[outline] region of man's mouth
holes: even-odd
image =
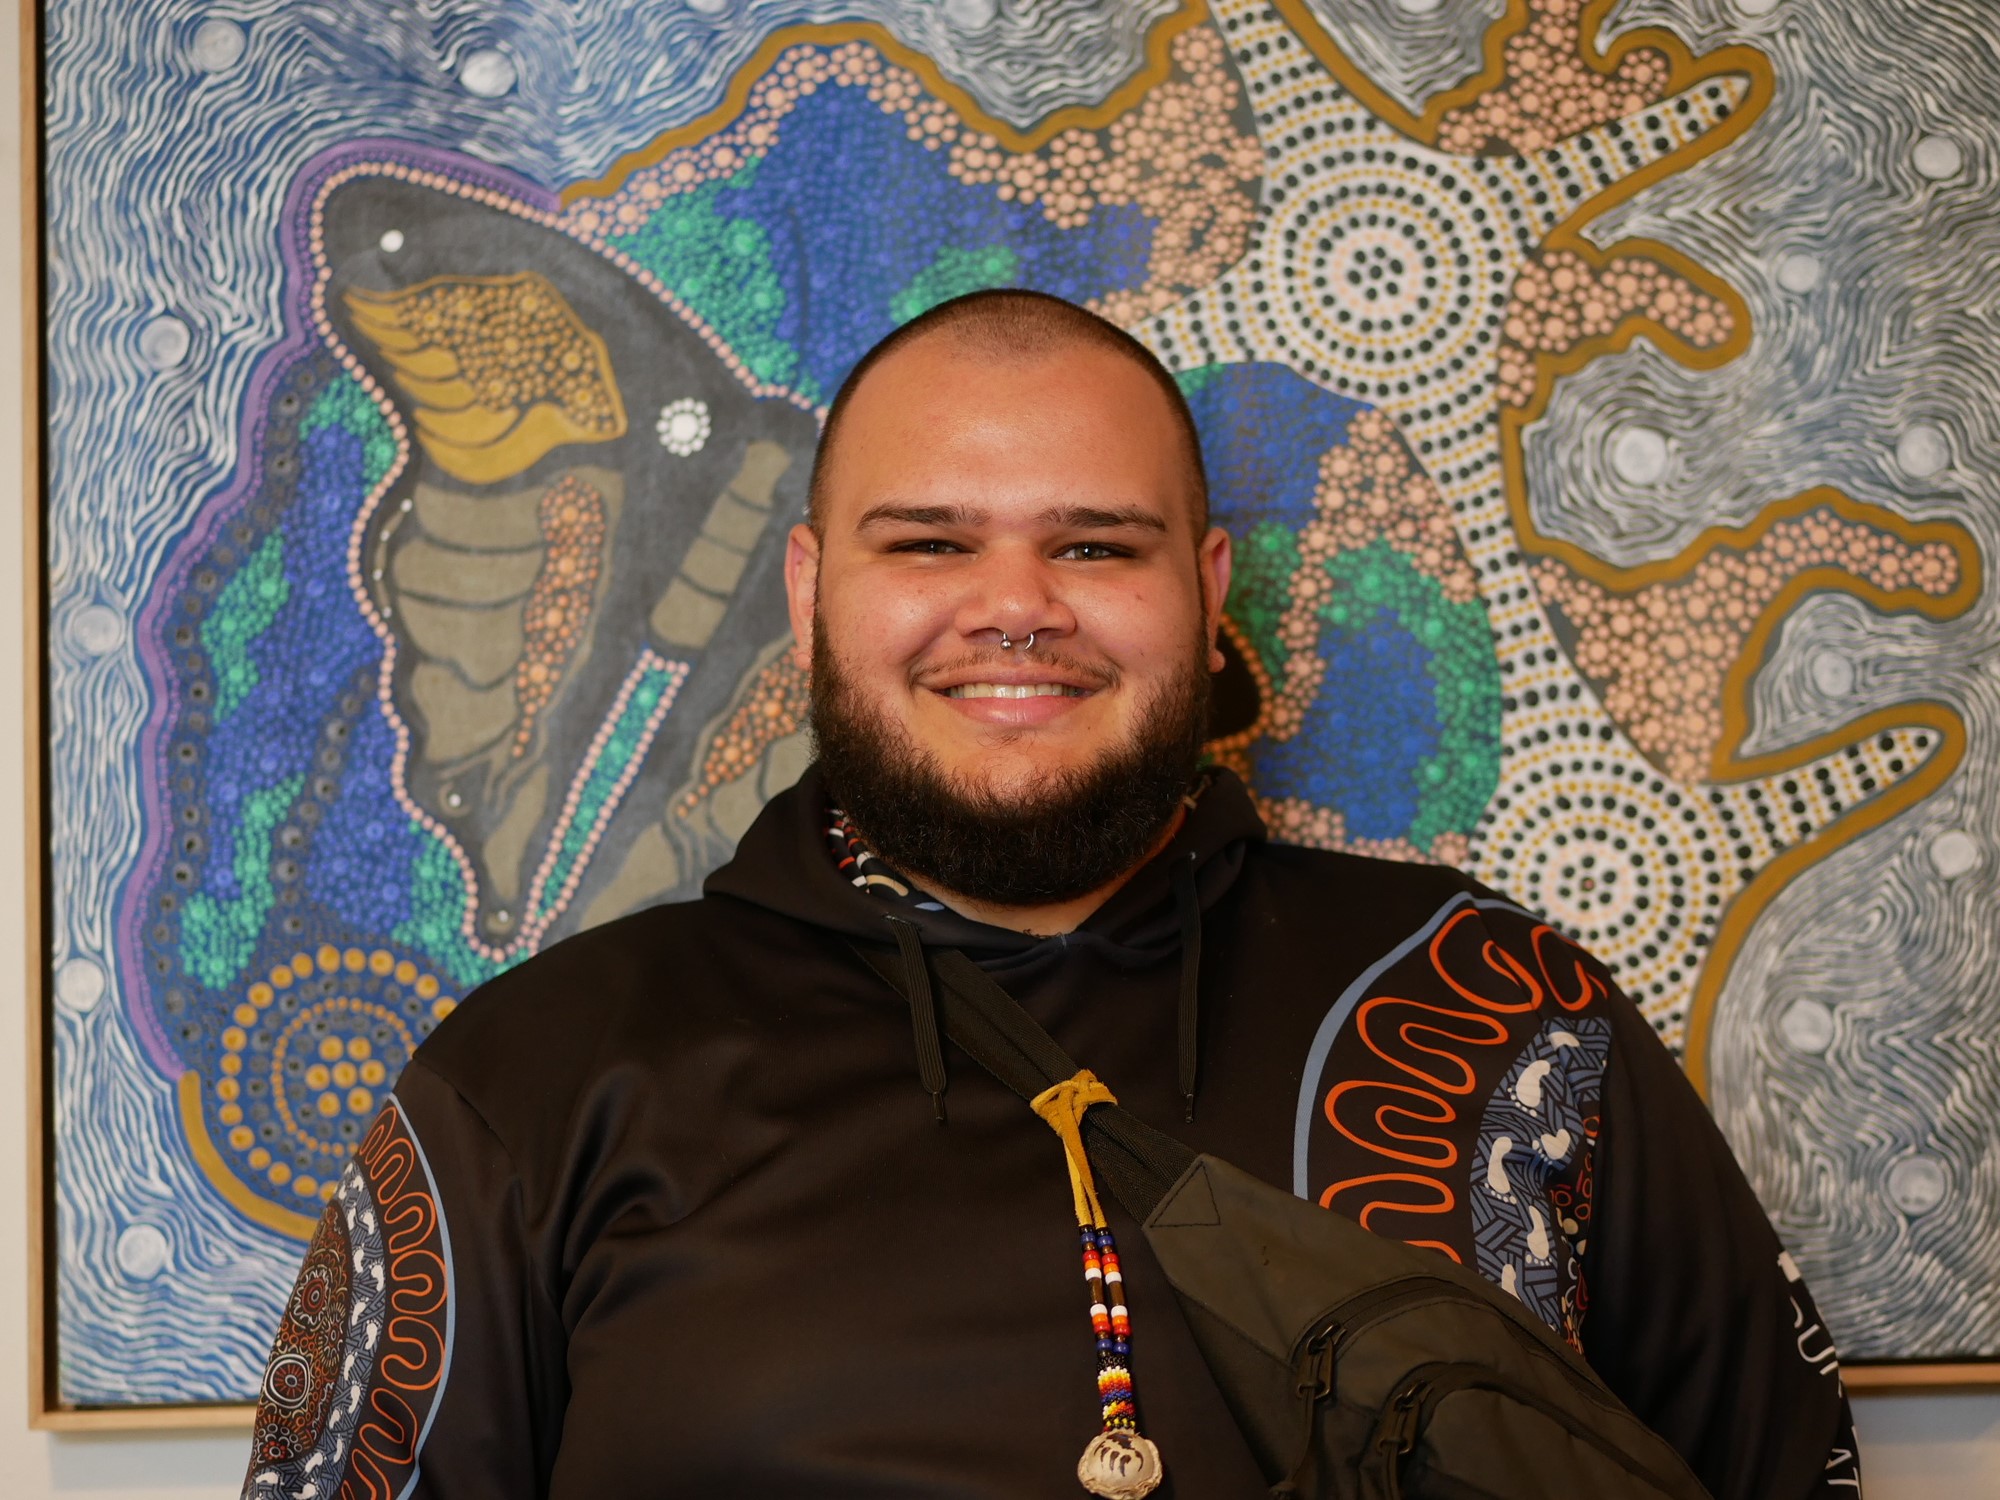
[[[1022,699],[1038,697],[1082,697],[1090,695],[1088,689],[1052,682],[1011,684],[1007,683],[974,682],[956,685],[946,690],[946,695],[953,698],[983,698]]]

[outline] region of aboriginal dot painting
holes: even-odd
[[[47,692],[55,1337],[61,1398],[85,1406],[252,1399],[281,1325],[305,1362],[332,1360],[287,1301],[308,1243],[336,1281],[365,1226],[353,1167],[412,1049],[484,979],[578,929],[695,890],[810,754],[777,581],[824,407],[851,361],[900,322],[968,289],[1038,287],[1096,307],[1158,351],[1193,404],[1238,553],[1215,745],[1285,840],[1463,866],[1601,957],[1700,1081],[1851,1358],[2000,1357],[2000,1190],[1990,1169],[2000,858],[2000,630],[1982,578],[1999,537],[2000,350],[1977,330],[1999,268],[2000,81],[1981,0],[1205,0],[575,0],[388,7],[50,0],[43,10],[48,205]]]

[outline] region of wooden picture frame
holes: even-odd
[[[20,600],[26,666],[20,728],[22,735],[25,929],[30,936],[22,964],[28,1086],[24,1101],[28,1123],[27,1285],[28,1423],[31,1429],[70,1433],[248,1429],[255,1408],[243,1403],[97,1409],[65,1402],[59,1392],[54,1303],[55,1222],[49,1194],[55,1131],[49,1113],[47,1008],[52,1002],[44,890],[47,877],[43,729],[47,716],[43,647],[47,598],[40,514],[45,495],[41,456],[45,408],[43,378],[43,181],[41,175],[43,125],[40,0],[14,0],[19,67],[20,219],[22,346],[21,548],[24,570]]]

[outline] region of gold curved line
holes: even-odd
[[[1767,55],[1748,45],[1724,46],[1695,59],[1678,37],[1660,29],[1646,28],[1620,38],[1612,50],[1622,58],[1626,42],[1646,45],[1669,55],[1671,70],[1663,101],[1711,79],[1733,75],[1747,75],[1751,85],[1744,99],[1716,126],[1586,199],[1547,236],[1545,246],[1576,250],[1589,243],[1580,234],[1587,223],[1651,185],[1717,152],[1740,137],[1766,110],[1775,92],[1775,71]],[[1601,14],[1611,0],[1595,7]]]
[[[1522,431],[1544,413],[1556,380],[1645,333],[1675,361],[1692,368],[1713,368],[1735,357],[1749,337],[1747,314],[1734,290],[1670,248],[1632,239],[1603,252],[1603,256],[1643,254],[1657,258],[1713,295],[1725,296],[1739,322],[1730,339],[1711,349],[1693,349],[1640,314],[1623,319],[1611,334],[1584,342],[1559,356],[1537,355],[1537,390],[1526,407],[1501,412],[1502,467],[1510,517],[1523,551],[1555,559],[1573,572],[1612,592],[1629,593],[1682,578],[1716,550],[1748,550],[1778,523],[1824,508],[1849,521],[1891,534],[1909,546],[1937,542],[1950,547],[1959,561],[1960,581],[1947,595],[1932,596],[1913,589],[1885,591],[1834,569],[1813,569],[1788,582],[1760,615],[1729,673],[1748,677],[1785,610],[1814,588],[1836,587],[1890,613],[1917,612],[1937,621],[1955,617],[1971,604],[1983,588],[1983,562],[1976,542],[1960,524],[1948,521],[1912,522],[1882,507],[1854,500],[1834,487],[1821,486],[1764,506],[1749,523],[1708,527],[1672,557],[1630,567],[1608,563],[1575,543],[1541,532],[1528,506]],[[1748,717],[1732,698],[1725,702],[1725,731],[1717,751],[1717,776],[1733,774],[1734,765],[1723,748],[1740,743]]]
[[[1936,542],[1952,548],[1960,570],[1959,582],[1943,596],[1909,587],[1887,591],[1833,565],[1817,565],[1790,578],[1758,614],[1723,679],[1721,731],[1711,758],[1711,779],[1720,781],[1785,772],[1847,743],[1854,736],[1842,728],[1800,744],[1746,758],[1735,753],[1748,733],[1750,682],[1766,657],[1772,635],[1806,595],[1819,591],[1844,593],[1885,614],[1917,614],[1937,622],[1958,617],[1984,590],[1983,560],[1972,535],[1955,521],[1910,521],[1882,507],[1855,500],[1832,486],[1820,486],[1766,505],[1745,525],[1708,527],[1672,557],[1628,568],[1608,563],[1572,544],[1531,533],[1542,546],[1523,543],[1608,591],[1627,595],[1682,579],[1717,551],[1747,552],[1778,524],[1820,510],[1891,535],[1912,548]],[[1528,524],[1517,515],[1516,525],[1528,531]]]
[[[1772,635],[1806,595],[1817,590],[1846,592],[1881,614],[1917,614],[1934,621],[1955,618],[1971,604],[1982,588],[1976,547],[1967,536],[1960,565],[1969,572],[1949,595],[1932,596],[1915,589],[1882,590],[1829,565],[1808,569],[1789,581],[1760,615],[1724,678],[1721,733],[1711,759],[1711,778],[1718,782],[1781,774],[1839,749],[1859,737],[1849,725],[1799,743],[1748,757],[1736,753],[1749,731],[1749,697],[1752,678],[1765,659]]]
[[[1642,333],[1685,368],[1710,369],[1729,363],[1749,347],[1753,330],[1749,307],[1738,289],[1679,250],[1638,236],[1601,248],[1581,234],[1586,223],[1643,189],[1733,142],[1765,111],[1775,90],[1775,73],[1767,55],[1744,45],[1722,47],[1696,58],[1678,36],[1658,28],[1642,28],[1619,36],[1601,53],[1591,46],[1614,0],[1592,0],[1580,20],[1578,57],[1588,66],[1607,77],[1629,52],[1644,46],[1667,56],[1670,72],[1662,97],[1670,97],[1717,76],[1746,75],[1751,89],[1725,122],[1581,202],[1543,241],[1543,250],[1568,250],[1600,272],[1615,258],[1646,258],[1675,273],[1728,308],[1734,325],[1729,337],[1707,349],[1690,345],[1642,314],[1627,314],[1610,333],[1582,341],[1559,354],[1535,354],[1535,389],[1523,408],[1502,407],[1499,415],[1503,481],[1515,530],[1523,550],[1557,557],[1573,570],[1613,588],[1641,586],[1638,582],[1622,585],[1599,573],[1612,571],[1578,547],[1540,533],[1529,510],[1520,431],[1544,415],[1557,382],[1602,356],[1623,351]],[[1419,118],[1388,99],[1336,46],[1300,0],[1270,0],[1339,81],[1386,121],[1428,144],[1434,144],[1439,118],[1497,84],[1504,75],[1504,47],[1530,20],[1527,0],[1511,0],[1507,13],[1488,29],[1483,70],[1460,87],[1434,97]],[[1703,533],[1688,551],[1714,545],[1728,530],[1719,528]]]
[[[1672,246],[1637,236],[1600,248],[1581,234],[1586,223],[1649,185],[1683,169],[1735,140],[1768,106],[1776,84],[1771,63],[1763,53],[1746,46],[1723,47],[1696,60],[1673,34],[1649,27],[1617,39],[1607,55],[1621,59],[1632,46],[1646,45],[1666,53],[1670,60],[1669,95],[1712,77],[1742,72],[1751,78],[1751,92],[1724,123],[1586,200],[1545,238],[1542,249],[1572,252],[1601,272],[1614,258],[1646,258],[1675,273],[1728,308],[1734,323],[1730,336],[1708,349],[1691,345],[1642,314],[1627,314],[1609,334],[1582,341],[1559,354],[1535,355],[1535,389],[1523,408],[1502,407],[1499,418],[1503,483],[1521,549],[1555,557],[1580,574],[1611,587],[1639,587],[1639,583],[1620,585],[1598,575],[1618,572],[1577,547],[1539,532],[1529,511],[1521,431],[1544,414],[1559,381],[1599,358],[1625,350],[1641,333],[1684,369],[1713,369],[1734,360],[1750,346],[1754,325],[1746,300],[1734,286]],[[1710,547],[1729,533],[1726,527],[1704,531],[1682,555]],[[1585,36],[1608,8],[1611,0],[1595,0],[1584,16]]]
[[[1724,46],[1695,58],[1680,37],[1661,28],[1640,28],[1620,35],[1601,53],[1592,44],[1615,0],[1591,0],[1580,19],[1577,58],[1602,76],[1610,76],[1629,53],[1643,47],[1664,54],[1670,71],[1660,97],[1663,101],[1719,76],[1742,75],[1750,79],[1749,91],[1725,121],[1584,200],[1543,239],[1544,248],[1573,250],[1590,258],[1633,251],[1616,247],[1602,253],[1580,234],[1584,226],[1610,208],[1733,142],[1766,110],[1775,92],[1775,71],[1766,53],[1743,44]],[[1504,46],[1530,23],[1528,0],[1511,0],[1507,12],[1487,29],[1482,68],[1463,84],[1431,97],[1419,117],[1389,98],[1334,42],[1302,0],[1269,1],[1337,81],[1386,123],[1424,144],[1434,146],[1442,117],[1498,85],[1505,77]],[[1727,285],[1671,248],[1633,239],[1624,246],[1647,246],[1686,275],[1711,285],[1739,308],[1743,299]],[[1743,348],[1748,346],[1747,309],[1739,320]],[[1576,131],[1569,139],[1603,129],[1601,125]]]
[[[1697,977],[1687,1014],[1684,1070],[1705,1099],[1708,1095],[1708,1032],[1724,980],[1756,920],[1779,891],[1806,868],[1817,863],[1859,835],[1881,825],[1932,793],[1947,779],[1963,759],[1967,737],[1965,722],[1952,708],[1939,702],[1921,700],[1878,711],[1853,722],[1837,736],[1845,743],[1889,730],[1923,726],[1935,730],[1941,739],[1936,753],[1908,778],[1848,812],[1811,839],[1788,848],[1766,865],[1728,906]]]
[[[1491,24],[1484,38],[1481,68],[1462,84],[1429,98],[1421,115],[1414,114],[1390,96],[1345,54],[1303,0],[1269,0],[1270,4],[1331,75],[1360,102],[1392,128],[1424,144],[1434,146],[1443,115],[1498,85],[1505,77],[1504,45],[1527,26],[1530,16],[1527,0],[1511,0],[1505,13]]]
[[[1599,358],[1625,350],[1641,334],[1685,368],[1713,369],[1738,357],[1750,344],[1751,322],[1747,305],[1736,289],[1672,247],[1637,237],[1600,250],[1583,240],[1568,248],[1600,272],[1615,258],[1650,258],[1725,304],[1735,322],[1730,336],[1710,349],[1692,346],[1642,313],[1627,314],[1609,333],[1584,340],[1559,353],[1535,353],[1535,389],[1522,407],[1503,406],[1498,414],[1502,475],[1511,520],[1522,550],[1557,559],[1575,572],[1614,590],[1632,589],[1679,574],[1710,549],[1747,528],[1707,528],[1673,560],[1628,569],[1607,564],[1574,543],[1543,533],[1536,525],[1529,505],[1522,431],[1544,415],[1558,382]]]
[[[1206,0],[1191,0],[1180,9],[1156,22],[1147,40],[1144,66],[1098,105],[1062,108],[1024,132],[987,113],[967,91],[951,82],[933,60],[899,42],[880,24],[864,21],[790,26],[773,33],[733,75],[722,102],[696,120],[662,133],[649,143],[619,157],[601,177],[566,185],[558,196],[564,209],[587,197],[607,197],[617,192],[633,173],[656,164],[675,149],[700,142],[733,122],[746,108],[751,90],[786,48],[802,44],[832,45],[862,41],[917,76],[927,90],[952,108],[967,124],[995,138],[1015,154],[1035,150],[1068,129],[1099,130],[1127,111],[1172,73],[1171,42],[1207,17]]]
[[[309,1217],[275,1205],[237,1177],[224,1160],[208,1133],[202,1107],[201,1078],[192,1068],[181,1075],[176,1086],[178,1107],[192,1155],[213,1187],[232,1205],[256,1222],[302,1241],[310,1240],[317,1226],[319,1215]]]
[[[1948,594],[1935,596],[1910,589],[1884,591],[1855,579],[1854,586],[1897,601],[1887,607],[1900,613],[1927,603],[1937,608],[1922,611],[1935,619],[1951,619],[1972,603],[1983,586],[1983,566],[1975,539],[1959,523],[1947,520],[1911,521],[1881,506],[1855,500],[1833,486],[1817,486],[1783,500],[1768,503],[1746,524],[1709,526],[1671,557],[1629,567],[1608,563],[1564,540],[1536,536],[1547,545],[1530,549],[1553,558],[1610,592],[1627,593],[1679,580],[1717,550],[1748,551],[1777,524],[1819,510],[1829,510],[1848,521],[1894,534],[1900,541],[1915,546],[1936,542],[1952,547],[1961,565],[1961,580]]]
[[[1620,34],[1601,52],[1593,44],[1616,0],[1592,0],[1580,16],[1576,59],[1595,73],[1608,78],[1631,52],[1645,47],[1666,55],[1670,72],[1660,97],[1665,100],[1713,77],[1739,72],[1751,75],[1751,93],[1723,124],[1581,204],[1565,223],[1577,225],[1691,159],[1690,148],[1703,147],[1692,155],[1703,155],[1734,139],[1767,106],[1776,77],[1766,54],[1742,43],[1723,47],[1696,58],[1681,38],[1664,28],[1644,27]],[[1435,146],[1443,117],[1500,85],[1506,78],[1505,47],[1532,22],[1528,0],[1511,0],[1505,13],[1490,25],[1483,40],[1481,67],[1463,83],[1429,97],[1418,115],[1392,98],[1344,52],[1302,0],[1269,0],[1270,4],[1331,75],[1384,123],[1424,145]],[[1600,126],[1574,132],[1585,135]]]

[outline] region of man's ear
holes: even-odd
[[[1211,527],[1202,540],[1198,550],[1198,569],[1202,589],[1205,634],[1208,645],[1208,666],[1212,673],[1223,671],[1226,661],[1217,643],[1221,618],[1232,576],[1233,546],[1229,534],[1221,527]]]
[[[795,640],[793,652],[794,663],[802,671],[809,671],[812,657],[813,623],[816,616],[818,571],[820,552],[819,539],[808,524],[794,525],[788,536],[784,568],[784,577],[790,621]]]

